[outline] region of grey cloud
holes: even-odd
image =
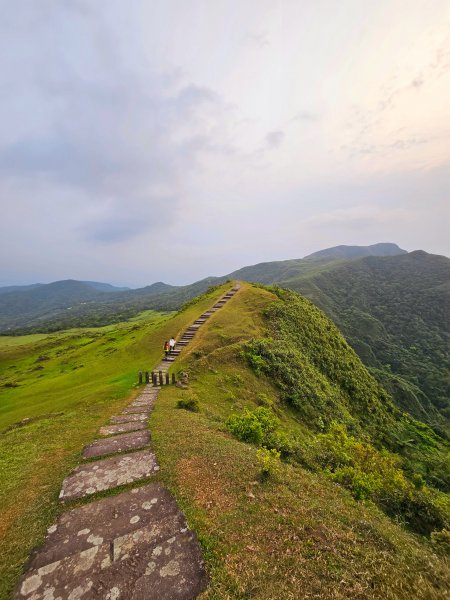
[[[411,87],[418,89],[424,85],[424,79],[421,77],[419,76],[415,78],[414,79],[411,83]]]
[[[357,140],[350,144],[340,146],[341,150],[348,151],[350,157],[369,155],[384,155],[392,151],[402,151],[407,150],[413,147],[426,144],[435,139],[431,137],[425,138],[403,138],[395,140],[392,142],[384,144],[369,144]]]
[[[270,46],[270,40],[269,35],[265,32],[262,32],[258,33],[249,33],[246,37],[246,41],[259,47],[262,48]]]
[[[319,116],[316,114],[309,111],[303,110],[301,111],[300,111],[294,115],[290,121],[298,121],[309,122],[311,123],[316,122],[319,120]]]
[[[127,56],[128,50],[101,16],[86,9],[85,3],[79,1],[75,7],[66,2],[47,12],[47,20],[31,8],[26,17],[37,30],[27,31],[30,49],[37,48],[28,68],[39,73],[39,78],[29,77],[24,87],[20,65],[12,58],[5,63],[11,110],[18,96],[26,107],[27,126],[20,130],[4,110],[0,123],[6,134],[0,142],[0,173],[5,177],[19,177],[22,182],[28,180],[31,193],[36,179],[47,181],[47,185],[69,187],[89,200],[89,209],[84,216],[85,226],[80,231],[85,238],[103,243],[126,239],[142,232],[145,227],[152,229],[158,221],[173,213],[177,207],[180,187],[187,172],[199,167],[199,159],[203,153],[229,153],[234,150],[212,136],[210,122],[218,122],[228,108],[217,94],[209,88],[183,82],[181,73],[177,69],[155,72],[142,58],[135,63],[135,55]],[[63,48],[56,47],[61,34],[56,27],[63,21],[67,27],[68,37]],[[86,43],[85,55],[72,51],[81,41]],[[170,202],[161,201],[161,187],[170,198]],[[128,218],[130,211],[139,212],[141,219]],[[56,29],[55,43],[49,42],[52,29]],[[46,41],[39,47],[40,38]],[[15,56],[13,47],[9,56]]]
[[[267,146],[271,149],[275,149],[281,145],[285,137],[285,133],[282,131],[278,130],[276,131],[272,131],[268,133],[265,137],[265,141]]]
[[[82,233],[84,239],[94,242],[105,243],[112,243],[125,241],[147,230],[149,225],[148,216],[144,216],[126,217],[122,215],[115,218],[109,215],[105,220],[97,219],[89,223],[83,228]]]

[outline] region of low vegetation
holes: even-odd
[[[403,414],[376,380],[367,371],[332,323],[310,303],[290,292],[243,285],[240,292],[205,324],[171,369],[189,373],[189,388],[163,387],[151,417],[152,440],[161,468],[158,477],[169,486],[201,542],[210,584],[202,599],[220,600],[321,598],[406,600],[412,598],[440,599],[450,593],[448,499],[447,493],[448,451],[445,440],[426,426]],[[2,389],[6,400],[0,412],[0,450],[3,463],[0,484],[1,600],[7,598],[31,548],[40,541],[57,514],[57,497],[62,479],[79,460],[83,445],[94,438],[98,428],[136,393],[136,371],[151,369],[160,357],[163,340],[179,332],[221,294],[227,285],[201,298],[176,315],[145,314],[139,320],[96,330],[72,330],[56,335],[0,339],[2,383],[16,384]]]
[[[96,438],[99,427],[108,422],[110,415],[117,414],[137,391],[137,372],[151,369],[160,360],[164,340],[180,332],[203,310],[210,306],[227,286],[202,297],[197,305],[180,313],[171,315],[148,312],[129,322],[97,329],[75,329],[55,334],[43,334],[18,337],[0,337],[0,391],[2,399],[0,406],[0,548],[0,600],[9,600],[12,587],[32,548],[40,542],[59,511],[58,496],[63,478],[79,463],[83,446]]]
[[[440,598],[450,591],[450,573],[444,557],[448,538],[448,496],[425,481],[425,476],[407,471],[410,447],[405,445],[405,456],[385,446],[393,428],[393,444],[404,434],[424,449],[423,461],[445,455],[445,442],[425,426],[402,414],[341,337],[330,322],[308,302],[283,291],[245,286],[238,295],[203,328],[176,369],[190,372],[190,391],[199,400],[200,412],[174,411],[175,389],[163,389],[151,419],[155,446],[162,465],[162,477],[174,492],[201,540],[211,580],[205,598],[309,598]],[[284,362],[274,349],[285,343],[282,320],[286,317],[294,334],[297,360]],[[290,397],[285,372],[299,362],[310,369],[308,377],[290,382],[297,394]],[[322,421],[317,416],[328,403],[320,404],[325,381],[339,410],[325,411]],[[310,413],[305,408],[307,402],[293,403],[292,397],[302,399],[303,388],[309,399]],[[332,356],[324,356],[329,348],[323,325],[328,328],[329,342],[333,348]],[[267,355],[267,346],[275,352],[277,369]],[[292,316],[298,310],[303,326]],[[314,339],[324,342],[317,349]],[[346,364],[354,365],[357,375]]]

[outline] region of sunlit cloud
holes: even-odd
[[[298,257],[328,245],[393,241],[409,249],[419,248],[449,254],[448,235],[444,227],[450,179],[450,6],[447,0],[436,0],[431,11],[426,0],[413,0],[406,11],[402,0],[383,0],[377,3],[280,3],[263,0],[185,4],[174,0],[150,3],[134,0],[128,3],[45,0],[42,4],[4,2],[0,24],[1,112],[2,137],[0,141],[1,253],[10,257],[0,276],[0,284],[69,278],[100,279],[139,285],[162,279],[177,284],[215,273],[226,273],[247,263]]]

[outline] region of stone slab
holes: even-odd
[[[61,515],[56,524],[49,528],[47,537],[42,547],[32,555],[27,572],[20,579],[13,596],[13,600],[79,600],[103,599],[108,600],[193,600],[206,588],[207,581],[198,543],[193,533],[188,529],[184,517],[177,507],[174,499],[166,489],[157,483],[145,486],[74,509]]]
[[[131,535],[144,528],[151,527],[152,536],[150,541],[157,542],[170,537],[186,527],[184,518],[171,494],[160,484],[147,484],[147,485],[73,509],[62,514],[54,525],[49,528],[45,543],[31,556],[29,568],[34,570],[90,548],[94,546],[112,542],[117,538],[122,539],[127,535]],[[121,545],[117,541],[116,548]]]
[[[13,600],[48,600],[52,599],[71,600],[193,600],[206,588],[207,580],[197,540],[191,530],[180,532],[161,542],[150,543],[146,535],[148,528],[136,532],[122,540],[116,539],[110,544],[101,544],[29,572],[20,580]]]
[[[138,405],[134,404],[127,407],[123,410],[123,414],[144,413],[148,415],[153,407],[153,404],[149,404],[139,403]]]
[[[130,454],[110,458],[77,467],[69,476],[64,479],[59,498],[63,501],[68,501],[88,496],[101,491],[107,490],[143,479],[150,476],[159,470],[154,453],[148,450],[144,450]]]
[[[140,421],[133,421],[129,422],[116,425],[112,425],[104,426],[99,430],[100,435],[108,436],[109,435],[114,435],[122,433],[147,429],[147,423]]]
[[[122,423],[136,421],[146,421],[148,417],[149,416],[145,413],[138,413],[140,414],[128,415],[120,415],[112,416],[110,420],[113,423]]]
[[[96,440],[91,444],[86,447],[83,453],[83,458],[92,458],[120,452],[139,449],[144,447],[150,443],[150,432],[146,430],[118,435],[113,437]]]

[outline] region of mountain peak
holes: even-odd
[[[313,253],[304,257],[305,260],[328,259],[346,259],[359,258],[367,256],[392,256],[404,254],[408,254],[395,243],[378,243],[367,246],[353,246],[341,245],[321,250]]]

